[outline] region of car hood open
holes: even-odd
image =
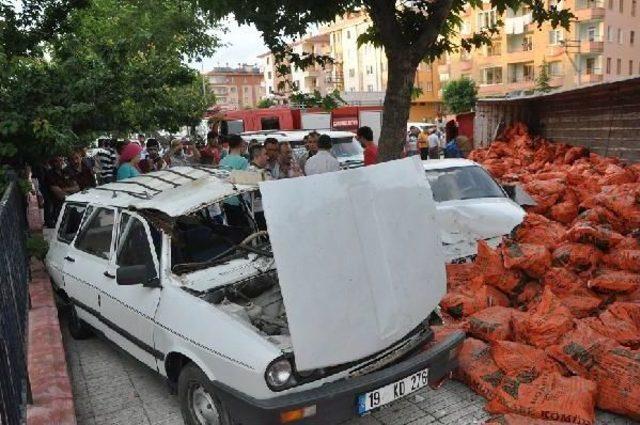
[[[401,339],[420,324],[438,304],[446,289],[446,279],[441,241],[437,229],[435,205],[421,162],[414,157],[369,167],[292,179],[260,183],[263,204],[287,315],[297,369],[307,370],[346,363],[377,353]]]

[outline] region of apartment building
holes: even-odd
[[[286,97],[282,91],[290,92],[294,87],[298,90],[304,93],[311,93],[318,90],[323,96],[334,90],[335,86],[328,77],[332,72],[332,65],[330,64],[323,67],[319,65],[315,65],[302,69],[292,64],[286,64],[289,68],[289,74],[284,77],[280,76],[277,71],[277,65],[274,54],[266,53],[259,56],[263,64],[263,71],[264,89],[266,96],[277,99]],[[321,56],[330,54],[329,34],[319,34],[305,37],[298,41],[291,44],[293,52],[303,56],[307,54],[313,54]],[[287,81],[284,90],[281,88],[281,83]]]
[[[466,52],[449,55],[443,59],[438,68],[440,82],[467,75],[479,84],[479,96],[500,96],[509,93],[533,89],[544,62],[546,63],[551,86],[568,88],[640,74],[640,46],[637,38],[640,31],[640,12],[637,5],[638,0],[549,0],[548,6],[570,9],[576,17],[568,31],[561,28],[553,29],[548,22],[539,27],[532,23],[531,11],[522,8],[516,11],[509,9],[502,18],[504,24],[499,34],[494,37],[492,45]],[[499,18],[496,11],[485,3],[482,10],[467,8],[463,14],[463,22],[459,37],[469,37],[475,31],[495,25]]]
[[[205,74],[210,92],[214,94],[216,98],[216,104],[231,109],[248,108],[255,107],[258,101],[264,97],[264,90],[262,84],[263,73],[253,65],[241,65],[235,69],[228,66],[222,67],[217,67]]]
[[[330,41],[330,52],[335,61],[332,73],[329,77],[344,94],[344,98],[353,103],[367,104],[383,102],[387,84],[387,59],[383,48],[378,48],[368,44],[358,46],[357,41],[359,36],[367,31],[372,24],[365,12],[350,13],[338,18],[334,22],[319,31],[329,35]],[[420,94],[413,99],[410,119],[416,121],[435,117],[440,107],[439,82],[437,75],[436,68],[429,64],[421,64],[418,68],[415,84],[416,88],[420,88]]]

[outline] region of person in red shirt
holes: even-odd
[[[378,149],[376,145],[373,140],[373,132],[371,128],[367,126],[364,126],[357,129],[356,135],[356,139],[360,142],[364,149],[364,166],[372,165],[378,163]]]

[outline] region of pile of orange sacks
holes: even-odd
[[[536,202],[537,206],[527,207],[526,219],[495,250],[480,240],[477,257],[472,263],[447,265],[448,292],[440,303],[446,324],[436,329],[436,339],[456,329],[468,333],[459,355],[459,366],[456,377],[488,400],[486,409],[497,416],[488,423],[514,424],[525,423],[569,423],[589,425],[595,423],[595,407],[640,421],[640,166],[594,154],[582,147],[574,147],[531,136],[522,123],[509,128],[487,148],[474,150],[469,158],[481,164],[501,183],[521,184]]]

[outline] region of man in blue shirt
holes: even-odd
[[[242,155],[246,149],[245,141],[238,135],[230,135],[227,139],[229,143],[229,154],[222,158],[219,164],[219,169],[234,170],[246,170],[249,165],[249,161]],[[224,209],[227,220],[227,225],[234,226],[248,227],[248,223],[245,216],[245,213],[241,205],[241,199],[238,195],[224,200]]]

